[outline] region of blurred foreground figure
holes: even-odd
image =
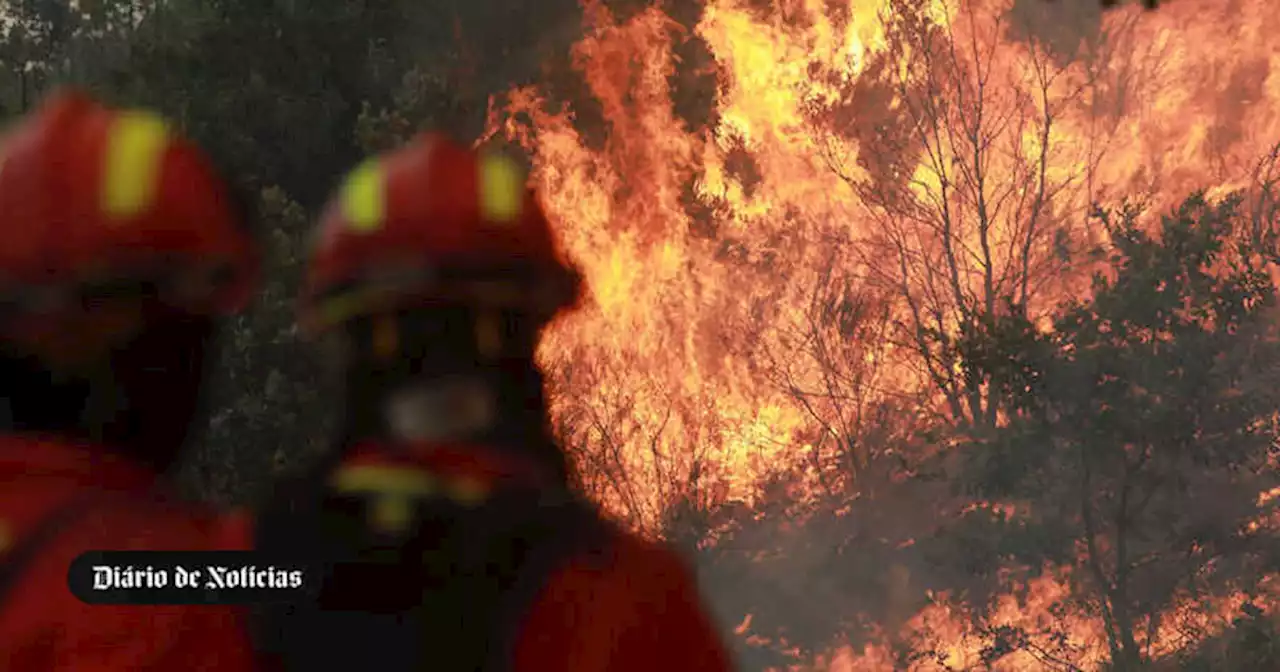
[[[145,112],[111,110],[74,91],[58,92],[4,136],[0,174],[0,370],[1,421],[0,448],[0,671],[99,670],[241,670],[253,661],[243,617],[228,607],[88,606],[67,589],[68,568],[75,557],[88,550],[199,550],[227,548],[223,525],[215,514],[161,495],[155,487],[158,475],[176,458],[198,409],[206,356],[215,316],[239,309],[252,289],[256,264],[243,224],[228,203],[227,191],[197,149],[171,133],[160,119]]]
[[[345,413],[337,454],[264,519],[259,538],[263,550],[291,551],[350,565],[335,567],[316,605],[280,609],[266,619],[267,647],[287,669],[523,670],[715,672],[729,668],[725,650],[705,615],[689,570],[674,554],[605,523],[594,508],[571,495],[565,456],[549,436],[542,378],[533,360],[537,335],[555,314],[575,302],[580,291],[579,275],[558,258],[547,222],[519,167],[505,158],[474,153],[437,135],[424,135],[405,148],[367,163],[352,173],[322,222],[301,307],[302,329],[325,343],[344,383]]]

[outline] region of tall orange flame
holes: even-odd
[[[1280,12],[1267,0],[1181,0],[1149,13],[1134,7],[1103,14],[1089,3],[1049,3],[1024,0],[775,0],[709,0],[691,35],[655,6],[619,21],[596,0],[585,0],[585,36],[574,46],[574,61],[606,119],[603,143],[591,141],[572,109],[554,109],[538,88],[513,90],[491,116],[490,129],[522,144],[534,157],[534,175],[568,253],[583,266],[593,292],[585,307],[555,325],[540,348],[551,375],[554,420],[599,482],[598,496],[638,525],[654,527],[673,503],[696,497],[748,499],[772,468],[810,458],[851,429],[873,401],[912,394],[955,373],[943,355],[924,363],[906,342],[870,327],[852,347],[849,329],[863,329],[879,305],[889,311],[880,328],[922,321],[951,330],[973,305],[1013,296],[1040,313],[1079,284],[1087,269],[1069,249],[1092,234],[1082,228],[1089,203],[1137,197],[1163,209],[1198,188],[1233,189],[1248,185],[1251,167],[1280,137]],[[675,49],[686,39],[702,39],[713,57],[718,86],[713,122],[692,129],[679,117],[670,82],[680,66]],[[980,414],[982,403],[957,398],[943,413]],[[1047,579],[1045,595],[1061,588]]]

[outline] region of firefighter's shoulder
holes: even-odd
[[[55,626],[62,634],[55,654],[63,667],[20,666],[12,669],[138,670],[203,669],[252,670],[251,644],[246,637],[247,615],[235,607],[127,605],[97,606],[84,604],[66,589],[67,569],[82,552],[93,550],[239,550],[244,547],[222,534],[223,519],[216,510],[139,497],[119,497],[116,504],[98,509],[69,524],[63,535],[52,541],[6,598],[7,617],[0,631],[15,633],[12,642],[37,648],[41,646],[40,630]]]
[[[729,670],[727,652],[705,609],[689,564],[676,552],[665,545],[616,529],[609,542],[597,551],[572,558],[551,575],[527,617],[517,645],[517,669],[634,670]]]
[[[41,546],[42,555],[60,550],[71,552],[78,548],[125,550],[181,549],[210,550],[225,548],[226,514],[216,508],[156,492],[154,474],[129,459],[99,448],[46,439],[0,435],[0,478],[8,482],[4,498],[0,500],[0,520],[19,531],[57,520],[59,531]],[[24,534],[10,541],[17,543]]]
[[[223,550],[229,548],[219,531],[224,523],[218,510],[151,495],[125,464],[117,464],[105,453],[95,460],[71,460],[71,451],[57,444],[0,438],[0,462],[5,458],[28,475],[11,482],[13,498],[0,498],[0,519],[25,521],[14,530],[7,561],[17,562],[17,550],[31,550],[30,559],[22,561],[0,604],[0,640],[5,642],[7,663],[0,668],[17,672],[28,670],[163,670],[205,666],[209,669],[251,669],[251,655],[241,614],[233,608],[131,605],[96,606],[83,603],[67,589],[68,568],[81,553],[98,550]],[[18,506],[18,498],[44,489],[49,497],[22,499],[39,504],[39,512]],[[43,524],[51,515],[58,526],[45,532]],[[49,632],[59,632],[56,640],[49,639]],[[78,472],[89,481],[75,479]]]

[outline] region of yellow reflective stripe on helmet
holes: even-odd
[[[509,157],[494,154],[483,156],[480,162],[480,205],[484,220],[502,223],[515,220],[521,213],[525,192],[525,176],[519,166]]]
[[[107,140],[101,197],[101,208],[107,216],[122,218],[136,216],[153,205],[159,185],[162,160],[170,138],[167,123],[157,115],[141,111],[126,111],[117,116]]]
[[[372,158],[351,172],[344,183],[340,197],[342,212],[350,228],[357,231],[366,232],[376,230],[382,226],[385,218],[385,171],[381,162]]]

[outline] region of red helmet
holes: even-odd
[[[312,335],[355,317],[432,304],[466,305],[517,310],[546,319],[578,300],[581,277],[557,252],[550,226],[535,194],[528,188],[523,171],[509,157],[471,150],[435,133],[422,135],[401,149],[370,160],[352,172],[322,218],[302,294],[300,323]]]
[[[109,109],[80,92],[65,90],[51,95],[38,110],[21,121],[0,139],[0,224],[3,228],[0,256],[0,317],[6,329],[24,333],[22,325],[70,314],[83,314],[114,297],[153,292],[167,304],[196,314],[236,312],[246,304],[256,284],[257,260],[249,234],[229,200],[228,190],[198,149],[172,132],[161,118],[143,111]]]

